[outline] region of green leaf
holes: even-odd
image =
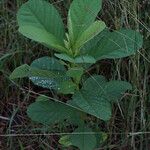
[[[96,76],[92,76],[85,81],[82,88],[78,93],[77,91],[73,97],[73,102],[85,112],[94,116],[100,119],[105,120],[109,120],[111,116],[111,106],[109,102],[106,98],[107,97],[102,97],[102,96],[101,92],[103,88],[102,86],[106,83],[106,79],[102,76],[98,76],[94,75]]]
[[[104,90],[106,91],[106,95],[110,101],[115,101],[121,98],[126,91],[128,90],[132,90],[132,87],[130,83],[123,81],[119,81],[118,79],[118,81],[113,80],[111,81],[106,83],[105,86]]]
[[[57,49],[62,50],[60,49],[64,46],[62,40],[63,42],[64,36],[64,28],[63,23],[59,14],[55,8],[47,2],[43,0],[29,0],[29,1],[22,5],[18,12],[17,17],[18,23],[20,28],[19,29],[20,32],[24,35],[31,39],[42,43]]]
[[[133,89],[132,88],[130,84],[124,81],[113,81],[107,82],[105,78],[103,76],[99,76],[95,75],[87,79],[83,85],[82,89],[80,91],[76,92],[74,96],[73,97],[73,103],[83,110],[85,112],[103,120],[109,120],[111,116],[111,103],[114,102],[119,99],[123,95],[125,91]]]
[[[68,119],[68,120],[72,117],[73,117],[78,114],[78,111],[75,109],[64,104],[57,102],[50,101],[47,97],[43,96],[39,96],[37,101],[33,103],[28,107],[27,112],[28,116],[34,121],[35,121],[39,123],[46,124],[48,125],[60,122],[66,120],[64,119]]]
[[[72,57],[66,54],[55,54],[56,57],[62,59],[62,60],[74,63],[75,61]]]
[[[68,147],[72,145],[71,141],[70,140],[70,136],[66,135],[64,136],[63,136],[59,139],[59,143],[65,147]]]
[[[98,130],[97,132],[100,134],[95,134],[97,141],[97,146],[95,147],[99,147],[103,144],[105,144],[103,143],[107,140],[108,136],[107,133],[103,132],[102,132]]]
[[[81,149],[79,150],[88,150],[86,149],[92,150],[97,147],[98,147],[105,142],[108,137],[107,134],[98,130],[98,134],[93,132],[92,131],[92,130],[88,128],[83,126],[83,123],[82,126],[78,127],[71,135],[67,135],[63,136],[59,139],[59,143],[65,147],[75,146],[79,148]]]
[[[49,101],[49,98],[48,97],[44,95],[41,95],[37,97],[36,100],[37,101],[41,102],[42,101]]]
[[[59,41],[58,40],[53,34],[49,33],[45,30],[38,28],[34,26],[29,26],[30,25],[26,26],[22,26],[19,28],[19,32],[23,34],[25,36],[35,41],[39,42],[44,45],[48,45],[46,46],[55,48],[60,51],[66,51],[66,50],[63,46],[61,42]]]
[[[84,45],[81,49],[80,51],[80,55],[87,55],[92,54],[93,57],[93,52],[94,50],[93,49],[97,48],[99,46],[101,42],[100,42],[104,37],[104,36],[108,34],[109,30],[108,32],[108,29],[106,29],[104,30],[92,39],[86,43]]]
[[[94,86],[95,87],[98,89],[95,91],[93,91],[93,94],[97,94],[98,91],[99,93],[102,97],[105,97],[108,101],[112,102],[116,101],[121,98],[121,95],[122,97],[124,93],[128,90],[132,90],[132,85],[129,83],[125,81],[116,80],[112,80],[108,82],[106,81],[105,77],[101,76],[100,76],[94,75],[96,76],[92,76],[85,81],[83,85],[83,89],[86,90],[90,90],[92,91]]]
[[[70,77],[77,78],[81,77],[84,72],[83,68],[77,67],[73,67],[75,68],[71,68],[67,71],[67,75]]]
[[[87,42],[97,35],[103,30],[104,30],[106,26],[104,22],[102,21],[96,21],[93,23],[84,31],[83,32],[79,38],[77,40],[74,47],[76,48],[74,49],[80,49],[80,47],[81,47]]]
[[[100,90],[101,92],[103,88],[104,83],[105,85],[107,81],[105,77],[101,75],[94,75],[90,77],[83,83],[83,89],[92,91],[93,90],[93,86],[94,87]],[[95,89],[94,92],[97,92]]]
[[[36,85],[40,86],[44,88],[59,90],[61,90],[62,84],[61,86],[62,82],[64,85],[64,82],[69,80],[69,76],[68,78],[65,74],[66,69],[65,68],[59,61],[54,58],[47,57],[44,57],[37,59],[32,62],[31,67],[38,70],[43,70],[43,72],[40,71],[34,75],[33,72],[31,77],[30,75],[30,80]],[[53,72],[53,75],[49,76],[49,74],[45,74],[47,73],[44,71]]]
[[[14,70],[10,76],[10,79],[14,79],[18,78],[29,77],[30,80],[36,85],[44,88],[57,90],[59,93],[68,94],[73,94],[76,87],[76,85],[71,81],[70,77],[66,75],[66,70],[64,66],[57,60],[54,58],[47,57],[44,57],[34,60],[30,66],[26,65],[26,64],[19,67]]]
[[[20,78],[27,77],[36,85],[41,87],[49,89],[53,89],[60,93],[67,94],[73,94],[76,88],[76,85],[71,81],[70,77],[66,75],[66,70],[64,66],[57,60],[54,58],[47,57],[44,57],[34,60],[30,66],[26,65],[26,64],[19,67],[14,70],[10,76],[10,79]]]
[[[71,68],[67,71],[66,75],[67,73],[67,76],[74,78],[77,82],[78,83],[79,83],[82,75],[83,75],[84,71],[84,69],[79,67],[73,67],[75,68]]]
[[[74,94],[74,92],[76,88],[76,84],[75,84],[70,80],[68,81],[61,82],[61,84],[59,84],[58,92],[60,93],[67,94]]]
[[[63,71],[61,71],[61,72],[57,70],[56,72],[56,70],[54,71],[55,70],[52,71],[39,69],[34,67],[28,66],[27,64],[23,64],[25,65],[22,65],[18,67],[11,73],[10,78],[10,79],[14,79],[27,77],[31,78],[30,77],[32,78],[34,75],[34,77],[49,78],[55,78],[53,77],[57,78],[61,78],[65,75]]]
[[[74,58],[66,54],[55,54],[56,57],[61,59],[65,61],[67,61],[73,63],[78,63],[76,64],[81,63],[87,63],[91,64],[96,62],[96,59],[93,57],[89,55],[78,56]]]
[[[79,36],[80,36],[82,32],[88,28],[95,20],[97,15],[101,8],[101,0],[73,0],[73,2],[71,4],[68,15],[68,23],[69,35],[72,42],[74,41],[75,42]]]
[[[82,109],[79,108],[78,105],[77,105],[73,102],[75,101],[69,100],[67,102],[68,105],[80,110],[81,112],[79,116],[77,113],[76,117],[72,117],[70,120],[71,123],[78,126],[82,126],[83,125],[85,120],[83,119],[85,116],[86,119],[87,112],[86,114],[83,110],[82,112]],[[78,116],[77,117],[77,115],[78,115]],[[84,117],[83,117],[83,116],[84,116]]]
[[[87,63],[91,64],[96,63],[96,59],[94,57],[87,55],[82,55],[84,56],[79,56],[75,58],[75,63]]]
[[[63,71],[62,72],[66,71],[65,67],[63,66],[65,65],[63,65],[56,59],[52,57],[45,56],[40,58],[39,58],[35,60],[31,63],[31,67],[33,67],[39,69],[47,70],[51,71],[49,70],[56,71],[61,71],[59,72]]]
[[[94,149],[96,146],[96,135],[95,137],[94,132],[92,135],[92,130],[86,127],[80,128],[82,127],[78,128],[74,131],[70,137],[70,141],[72,145],[77,147],[81,150],[94,150]]]
[[[138,32],[128,29],[120,29],[122,30],[112,32],[106,31],[106,30],[102,32],[96,37],[94,38],[85,45],[81,50],[82,54],[88,54],[96,58],[97,60],[109,58],[112,59],[126,57],[135,54],[137,50],[138,50],[142,47],[143,41],[142,36]]]
[[[26,64],[25,64],[23,65],[22,65],[18,67],[13,71],[9,77],[10,79],[14,79],[26,77],[28,76],[30,68],[31,67]]]
[[[87,90],[89,91],[83,91],[83,90],[79,92],[76,92],[74,96],[73,95],[73,99],[74,103],[86,113],[90,114],[96,117],[105,121],[109,120],[111,116],[111,106],[107,99],[106,99],[102,97],[97,92],[97,95],[93,94],[94,89],[96,89],[95,91],[98,89],[95,87],[94,86],[92,91]]]

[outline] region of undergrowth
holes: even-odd
[[[128,58],[120,59],[114,61],[110,60],[102,60],[98,62],[89,70],[89,74],[100,74],[106,76],[107,79],[117,79],[126,80],[132,84],[135,90],[130,93],[126,93],[127,96],[121,101],[113,107],[113,111],[111,119],[107,124],[90,117],[88,121],[90,123],[91,127],[96,125],[108,134],[107,140],[103,143],[99,149],[136,150],[149,150],[150,144],[150,126],[149,109],[150,105],[149,94],[149,65],[150,61],[149,57],[150,43],[150,2],[141,0],[103,0],[103,8],[99,17],[106,23],[110,30],[115,30],[124,27],[140,31],[143,36],[144,40],[143,48],[139,50],[137,54]],[[68,127],[64,124],[52,126],[43,126],[32,122],[26,115],[26,109],[29,104],[33,102],[36,97],[41,93],[57,99],[58,97],[53,91],[50,94],[47,89],[36,87],[28,80],[20,80],[17,84],[9,79],[9,74],[17,67],[23,64],[30,64],[35,59],[47,55],[53,55],[53,52],[49,53],[45,47],[26,39],[17,32],[18,26],[16,20],[16,15],[18,8],[26,1],[22,0],[2,0],[0,3],[0,61],[0,134],[0,149],[16,150],[17,149],[51,149],[49,150],[63,149],[58,141],[61,134],[71,132],[75,127],[68,124]],[[64,23],[66,23],[67,10],[71,1],[67,0],[61,1],[62,0],[55,1],[51,0],[50,2],[58,8],[62,15]],[[69,100],[63,95],[59,95],[60,100],[65,101]]]

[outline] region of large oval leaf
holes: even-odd
[[[63,23],[59,14],[55,8],[47,2],[43,0],[29,0],[29,1],[22,5],[22,6],[18,12],[17,17],[18,23],[20,28],[19,31],[24,35],[33,40],[40,42],[58,49],[57,43],[58,45],[62,44],[61,47],[63,44],[62,42],[64,38],[64,28]],[[48,38],[47,40],[44,38]],[[33,33],[33,37],[32,35]],[[49,42],[48,40],[49,38]]]
[[[37,71],[35,75],[34,76],[34,71],[33,73],[32,71],[32,76],[30,76],[30,80],[36,85],[40,86],[44,88],[53,89],[59,90],[60,86],[58,85],[60,84],[64,81],[70,80],[69,79],[65,74],[66,69],[65,68],[59,61],[54,58],[47,57],[43,57],[38,59],[37,59],[32,62],[31,67],[32,69],[33,67],[35,72],[35,69],[37,69]],[[49,76],[48,73],[46,76],[46,71],[49,71],[54,73],[54,75],[53,76]],[[39,75],[38,72],[37,74],[38,70],[40,70]]]
[[[102,97],[99,96],[102,96],[97,93],[97,95],[91,93],[94,91],[79,91],[81,92],[76,92],[73,98],[73,102],[80,108],[85,112],[105,121],[110,119],[111,115],[111,106],[107,99],[106,99]],[[93,88],[95,88],[94,86]]]
[[[71,4],[68,15],[68,24],[69,34],[71,41],[76,41],[80,34],[91,25],[94,21],[97,15],[101,8],[101,0],[73,0],[73,2]]]
[[[120,29],[122,30],[112,32],[106,31],[104,31],[97,36],[86,44],[81,51],[82,54],[89,54],[93,56],[98,60],[108,58],[112,59],[126,57],[135,54],[137,50],[138,50],[142,47],[143,41],[142,36],[138,32],[128,29]]]
[[[87,113],[92,115],[103,120],[109,120],[111,116],[111,106],[108,100],[105,98],[101,96],[101,92],[103,88],[102,86],[106,83],[106,79],[102,76],[93,76],[89,78],[88,78],[83,85],[83,87],[78,93],[77,91],[73,97],[73,103],[79,107],[80,108]]]
[[[83,85],[83,87],[80,91],[76,92],[74,96],[73,97],[73,104],[78,106],[80,108],[85,112],[103,120],[109,120],[111,116],[111,103],[119,99],[123,95],[125,91],[133,89],[132,88],[132,86],[128,83],[124,81],[113,81],[107,82],[105,78],[102,76],[93,76],[89,78],[88,78]]]
[[[51,124],[57,123],[63,121],[66,119],[72,120],[72,117],[77,117],[78,120],[79,111],[78,111],[75,109],[64,104],[58,103],[60,102],[56,102],[50,101],[47,97],[43,96],[39,96],[41,97],[38,97],[36,102],[32,103],[28,108],[27,113],[30,118],[34,121],[38,122],[39,123],[50,125]]]
[[[43,68],[43,69],[38,68],[38,66],[34,67],[33,65],[33,67],[26,64],[22,65],[18,67],[11,73],[9,78],[12,79],[22,78],[27,77],[31,78],[34,77],[51,78],[62,78],[64,75],[64,71],[59,72],[61,71],[59,70],[60,71],[56,70],[47,70]],[[48,57],[42,57],[45,58],[50,58]]]
[[[55,58],[51,58],[46,56],[46,57],[39,58],[32,62],[31,66],[25,64],[16,68],[11,74],[10,77],[10,79],[22,78],[27,77],[36,85],[49,89],[53,89],[57,90],[57,92],[65,94],[73,94],[75,89],[76,89],[76,85],[71,81],[70,77],[66,75],[66,70],[64,66],[57,60]]]
[[[38,28],[35,26],[31,26],[27,25],[29,26],[20,26],[19,28],[19,32],[23,34],[25,36],[42,44],[46,45],[46,46],[54,48],[59,51],[65,52],[66,50],[61,42],[52,34],[42,29]]]

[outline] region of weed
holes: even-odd
[[[48,98],[43,95],[39,96],[34,103],[29,106],[27,113],[32,120],[46,125],[59,123],[67,119],[70,123],[79,127],[71,133],[73,134],[71,135],[61,137],[60,142],[63,145],[68,147],[72,145],[81,149],[92,150],[106,139],[104,134],[99,131],[99,135],[95,135],[92,130],[96,130],[96,128],[92,129],[91,130],[85,122],[88,114],[104,121],[108,121],[111,117],[111,105],[117,102],[127,90],[131,90],[132,86],[128,83],[124,81],[112,80],[108,82],[103,75],[93,75],[89,77],[83,78],[83,76],[88,68],[97,61],[108,58],[112,59],[125,57],[133,54],[142,47],[143,40],[141,36],[138,32],[128,29],[121,29],[117,31],[111,32],[107,29],[105,23],[99,20],[95,20],[97,15],[101,8],[102,2],[99,0],[90,1],[74,0],[70,6],[68,13],[68,18],[67,22],[68,32],[65,33],[64,25],[59,14],[55,8],[44,0],[29,0],[27,3],[23,4],[18,12],[17,16],[19,27],[19,32],[25,36],[46,46],[56,51],[55,57],[46,56],[35,60],[29,65],[25,64],[15,69],[10,76],[10,79],[22,78],[27,77],[36,85],[47,89],[54,90],[59,94],[72,94],[72,99],[64,103],[59,100],[50,101]],[[85,134],[78,134],[83,132]]]
[[[107,139],[104,144],[99,145],[95,147],[100,147],[100,149],[132,149],[149,150],[149,121],[148,117],[149,113],[148,109],[149,105],[148,97],[149,89],[148,82],[149,84],[149,28],[148,30],[149,22],[149,10],[147,9],[149,5],[149,1],[133,0],[135,1],[117,0],[109,0],[107,1],[103,0],[103,8],[98,16],[104,20],[107,25],[112,31],[115,29],[119,30],[123,27],[136,29],[137,30],[143,32],[144,38],[144,46],[136,55],[123,59],[110,60],[102,59],[87,69],[85,69],[79,88],[81,88],[85,80],[92,74],[100,74],[106,76],[107,79],[112,80],[127,80],[132,84],[133,88],[131,94],[127,93],[113,106],[111,120],[104,123],[103,121],[92,116],[87,115],[85,122],[85,127],[91,128],[93,130],[89,134],[93,133],[95,135],[102,131],[107,133]],[[1,25],[1,53],[3,56],[10,53],[10,55],[2,58],[1,65],[1,70],[3,74],[0,81],[1,97],[0,113],[8,119],[13,118],[12,122],[8,129],[9,121],[1,119],[0,128],[1,134],[4,134],[5,140],[1,138],[3,146],[1,149],[20,149],[24,146],[24,149],[62,149],[64,148],[57,143],[59,137],[65,135],[70,135],[70,132],[76,131],[77,126],[73,126],[73,123],[69,124],[64,121],[58,124],[57,123],[48,125],[34,124],[26,117],[25,110],[27,105],[32,102],[37,95],[46,94],[51,99],[65,102],[71,99],[71,95],[58,94],[55,90],[50,92],[46,89],[39,88],[36,86],[32,86],[29,80],[17,80],[20,82],[9,82],[8,77],[10,70],[24,63],[28,64],[36,58],[47,55],[52,56],[54,51],[49,51],[46,47],[24,38],[16,32],[17,27],[15,19],[16,11],[23,1],[8,1],[10,0],[0,2],[1,8],[0,13],[2,14],[1,19],[6,20],[7,26],[4,21]],[[61,11],[64,23],[66,23],[66,16],[69,4],[69,1],[55,1],[51,0],[50,3],[54,4]],[[85,65],[82,64],[84,69]],[[12,113],[15,116],[11,116]],[[14,84],[17,85],[15,88]]]

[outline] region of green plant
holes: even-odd
[[[104,121],[108,121],[111,117],[111,105],[117,102],[126,91],[133,89],[129,82],[114,80],[108,82],[103,75],[92,75],[88,78],[84,76],[88,68],[97,61],[103,59],[112,59],[125,57],[134,54],[137,50],[141,48],[143,43],[141,35],[137,32],[129,29],[121,29],[118,31],[110,32],[103,21],[95,20],[97,15],[101,8],[102,3],[101,0],[73,0],[68,13],[68,21],[66,34],[63,23],[59,14],[54,6],[43,0],[30,0],[22,5],[18,13],[17,18],[19,26],[19,32],[30,39],[38,42],[55,51],[54,57],[47,56],[34,60],[30,66],[25,64],[15,69],[10,76],[10,79],[28,77],[35,85],[55,91],[59,94],[72,94],[72,99],[64,103],[58,100],[51,101],[44,95],[38,97],[35,102],[28,107],[27,114],[32,120],[40,123],[49,125],[50,124],[59,123],[65,120],[79,127],[72,133],[79,132],[89,132],[94,134],[72,135],[62,136],[59,142],[65,146],[73,145],[78,147],[82,150],[93,150],[98,145],[97,138],[101,139],[103,142],[105,139],[105,134],[101,132],[101,138],[93,133],[97,129],[90,129],[85,123],[88,114]]]

